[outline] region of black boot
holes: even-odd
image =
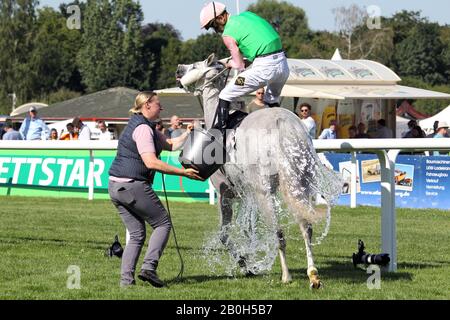
[[[229,119],[230,102],[225,100],[219,99],[218,110],[218,121],[217,125],[218,129],[222,131],[222,133],[225,137],[225,133],[227,128],[228,117]]]

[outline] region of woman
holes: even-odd
[[[56,129],[54,128],[52,128],[50,132],[50,140],[58,140],[58,134]]]
[[[130,239],[126,246],[122,258],[120,286],[134,285],[135,268],[146,237],[145,221],[154,229],[151,236],[140,273],[138,277],[156,287],[161,287],[165,284],[157,277],[156,270],[160,258],[168,240],[171,227],[171,223],[166,210],[152,188],[153,178],[156,171],[201,180],[194,169],[175,168],[157,158],[162,150],[175,150],[182,146],[193,126],[188,126],[188,130],[180,137],[173,139],[169,139],[156,130],[156,122],[162,109],[158,96],[153,92],[140,92],[131,111],[132,115],[118,142],[118,151],[109,171],[110,176],[108,189],[112,201],[118,210],[122,220],[130,234]]]

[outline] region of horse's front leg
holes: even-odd
[[[240,267],[246,269],[246,264],[245,257],[241,256],[238,251],[233,241],[229,237],[229,228],[232,222],[233,212],[232,206],[235,199],[234,193],[229,187],[229,186],[223,183],[221,184],[219,189],[218,200],[221,222],[220,240],[230,253],[235,261],[237,261]]]
[[[318,275],[318,271],[314,265],[310,235],[310,233],[308,232],[310,224],[303,220],[300,224],[300,229],[305,242],[307,257],[307,274],[309,278],[310,282],[310,289],[317,289],[323,286],[323,284],[320,280]]]

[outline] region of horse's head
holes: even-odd
[[[202,90],[206,84],[220,72],[224,68],[223,63],[217,60],[214,54],[211,54],[208,58],[203,61],[192,63],[194,64],[179,64],[177,68],[176,73],[177,84],[179,87],[192,92],[198,90]]]

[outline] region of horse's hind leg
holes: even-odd
[[[286,254],[286,242],[283,231],[282,229],[277,229],[277,236],[279,243],[279,247],[278,251],[279,253],[280,261],[282,272],[282,283],[289,283],[292,279],[287,265]],[[270,192],[269,190],[271,203],[270,205],[273,217],[276,217],[276,213],[278,209],[278,205],[275,200],[277,189],[278,191],[280,181],[279,180],[279,174],[269,176]]]
[[[285,240],[283,231],[281,229],[277,231],[277,235],[279,242],[279,252],[280,262],[282,270],[282,282],[285,283],[289,283],[292,279],[287,266],[286,255],[286,240]]]
[[[311,244],[310,237],[308,230],[308,225],[309,225],[306,221],[302,221],[300,224],[300,229],[305,242],[307,257],[307,274],[309,278],[310,282],[310,288],[313,289],[317,289],[321,287],[323,285],[318,275],[318,271],[315,266],[314,264]]]

